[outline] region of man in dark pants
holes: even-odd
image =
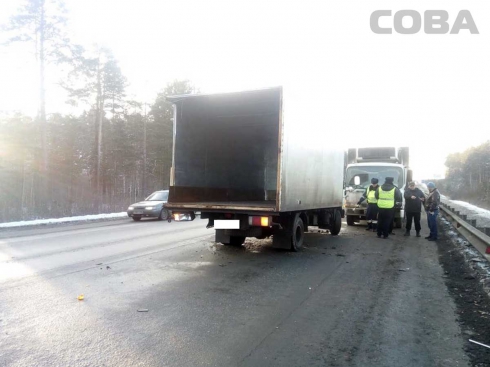
[[[427,185],[429,191],[429,195],[426,201],[426,208],[428,221],[428,225],[430,230],[430,235],[425,238],[431,241],[435,241],[438,239],[437,218],[439,211],[440,199],[440,195],[434,183],[430,182]]]
[[[378,211],[377,200],[375,197],[375,193],[378,186],[378,178],[371,178],[371,185],[367,188],[365,192],[361,198],[356,205],[360,205],[366,199],[368,204],[367,210],[366,217],[368,224],[366,230],[370,230],[377,231],[377,219]]]
[[[385,183],[376,190],[375,195],[378,207],[378,222],[377,237],[379,238],[383,237],[384,239],[388,238],[390,228],[390,224],[393,220],[395,211],[395,206],[402,202],[402,195],[399,189],[393,184],[394,178],[392,177],[385,177]]]
[[[410,236],[410,233],[412,225],[412,217],[414,222],[416,233],[416,237],[420,237],[420,233],[421,227],[420,223],[422,203],[425,199],[425,197],[423,193],[420,189],[415,187],[415,182],[411,181],[407,189],[404,193],[405,202],[406,220],[406,231],[404,236]]]

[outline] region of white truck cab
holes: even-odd
[[[412,179],[412,172],[408,167],[408,148],[384,147],[380,148],[352,148],[348,150],[346,162],[348,162],[345,172],[344,181],[344,208],[347,224],[352,225],[366,219],[367,202],[365,200],[360,206],[356,205],[365,191],[371,184],[371,178],[377,178],[379,186],[383,184],[386,177],[393,177],[393,184],[399,188],[403,195],[405,188]],[[404,200],[401,208],[396,209],[394,221],[395,228],[401,228],[404,216]]]

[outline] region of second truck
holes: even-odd
[[[403,194],[405,188],[412,179],[412,172],[409,168],[409,147],[370,147],[368,148],[352,148],[347,151],[345,177],[345,198],[344,207],[347,225],[352,225],[366,219],[366,207],[359,207],[357,203],[367,188],[370,186],[372,178],[377,178],[381,186],[384,182],[386,177],[394,177],[394,185],[398,187]],[[404,217],[404,201],[401,208],[395,208],[394,228],[401,228]]]

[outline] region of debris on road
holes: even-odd
[[[470,342],[483,346],[487,348],[490,348],[490,346],[476,341],[469,339]]]
[[[97,263],[96,265],[100,266],[101,265],[104,263]]]
[[[77,298],[79,301],[84,300],[84,295],[82,294],[80,294]]]
[[[401,268],[397,270],[400,271],[404,272],[409,271],[410,268]]]
[[[137,312],[147,312],[150,310],[146,309],[138,309]]]
[[[107,271],[108,270],[112,268],[110,266],[106,266]]]

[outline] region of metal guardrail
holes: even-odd
[[[445,214],[449,216],[461,226],[488,246],[486,253],[489,253],[490,249],[490,236],[487,234],[490,234],[490,228],[484,228],[483,231],[475,227],[476,223],[476,219],[469,219],[460,217],[460,212],[453,207],[446,203],[441,202],[440,208]]]

